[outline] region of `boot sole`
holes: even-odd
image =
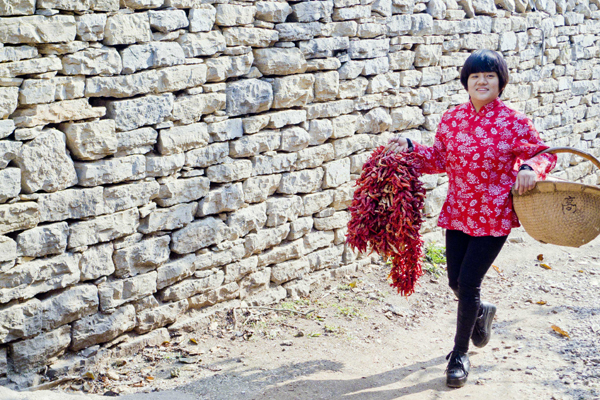
[[[464,387],[467,381],[467,377],[462,378],[464,379],[451,379],[447,378],[447,380],[446,385],[451,388],[459,388]]]
[[[473,340],[473,346],[480,348],[485,347],[489,342],[491,338],[491,330],[494,317],[497,309],[495,305],[491,304],[490,303],[491,307],[487,308],[486,311],[487,311],[483,317],[487,322],[485,326],[485,332],[489,332],[488,333],[487,337],[482,341],[478,343]]]

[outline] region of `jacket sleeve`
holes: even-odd
[[[552,171],[556,164],[557,158],[556,154],[544,154],[533,157],[534,155],[543,150],[550,148],[540,138],[539,134],[533,125],[530,119],[521,113],[517,117],[514,123],[514,127],[516,134],[515,146],[513,148],[513,152],[517,158],[517,170],[523,164],[529,165],[536,173],[539,179],[545,179],[548,173]]]
[[[423,165],[419,172],[430,174],[442,173],[446,172],[446,146],[444,140],[448,130],[447,121],[447,114],[445,114],[440,123],[436,134],[434,143],[431,147],[420,144],[413,141],[414,151],[424,156]]]

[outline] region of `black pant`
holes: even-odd
[[[476,237],[471,236],[461,231],[453,230],[446,230],[446,251],[449,285],[458,298],[457,326],[454,350],[467,353],[469,347],[469,343],[480,308],[480,296],[481,284],[486,273],[505,243],[507,236],[497,237],[490,236]]]

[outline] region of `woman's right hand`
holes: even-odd
[[[409,148],[408,147],[408,142],[406,138],[400,137],[397,137],[390,139],[389,143],[386,145],[385,150],[387,152],[407,152]]]

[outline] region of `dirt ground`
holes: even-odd
[[[441,276],[425,273],[415,294],[407,298],[397,295],[386,281],[388,267],[382,262],[365,267],[357,274],[327,285],[311,294],[310,298],[284,302],[265,308],[240,308],[216,313],[204,330],[180,336],[158,348],[147,348],[136,356],[120,360],[111,360],[85,379],[64,384],[51,392],[17,393],[0,390],[0,399],[71,399],[65,392],[77,394],[73,399],[93,399],[92,393],[130,400],[186,400],[191,399],[234,400],[256,399],[293,400],[340,399],[357,400],[430,399],[600,399],[600,238],[578,249],[546,245],[536,242],[521,230],[516,229],[488,274],[483,285],[483,298],[498,305],[491,342],[483,349],[471,348],[470,355],[472,366],[467,387],[452,390],[445,386],[445,356],[452,350],[457,302],[447,286],[445,272],[440,268]]]

